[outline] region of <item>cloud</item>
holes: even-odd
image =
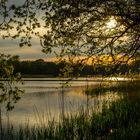
[[[40,44],[40,42],[38,38],[33,36],[32,43],[31,41],[32,47],[26,47],[26,46],[21,48],[19,47],[20,37],[17,39],[4,39],[0,38],[0,53],[15,55],[19,55],[21,59],[36,59],[41,58],[46,59],[46,58],[50,59],[55,56],[52,54],[47,55],[42,52],[42,48]],[[8,0],[8,6],[9,6],[13,4],[17,5],[17,6],[21,5],[26,1],[24,0]],[[50,27],[46,28],[40,27],[42,28],[36,29],[36,33],[38,31],[41,35],[46,34],[49,29],[50,31]],[[16,34],[16,26],[9,32],[12,34]],[[7,34],[6,30],[4,33],[4,31],[0,31],[0,36],[4,34]],[[38,19],[40,20],[41,25],[44,25],[44,23],[40,18],[38,14]],[[0,18],[0,22],[2,20],[1,16]],[[10,15],[12,16],[12,12]],[[42,17],[42,12],[41,15]]]
[[[25,2],[25,0],[8,0],[8,4],[9,6],[15,4],[17,6],[23,5]]]
[[[15,55],[19,55],[21,59],[40,59],[38,58],[47,59],[48,57],[49,61],[52,57],[55,57],[52,54],[48,55],[46,55],[46,54],[42,52],[42,48],[40,44],[39,39],[35,38],[34,37],[32,41],[32,45],[31,47],[25,46],[21,48],[20,46],[19,48],[19,40],[14,40],[8,39],[2,40],[4,39],[0,39],[0,53]]]

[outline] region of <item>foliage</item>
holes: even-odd
[[[16,56],[12,56],[12,58],[9,54],[8,56],[6,55],[0,54],[0,104],[4,103],[2,102],[6,103],[6,106],[7,110],[10,110],[14,108],[14,103],[15,103],[19,100],[21,95],[20,94],[24,92],[18,88],[16,84],[17,84],[17,82],[21,81],[21,77],[20,73],[14,73],[14,64],[18,59],[18,57]]]
[[[108,54],[112,59],[111,63],[118,65],[123,62],[121,60],[127,56],[129,57],[123,61],[127,62],[133,57],[139,54],[140,33],[140,29],[139,24],[140,5],[139,1],[135,0],[128,0],[130,1],[122,0],[77,0],[79,1],[71,0],[72,1],[64,0],[50,0],[46,1],[40,0],[25,0],[19,4],[13,3],[8,0],[3,0],[0,4],[0,15],[2,18],[0,25],[0,29],[2,32],[1,36],[4,38],[9,37],[16,38],[20,38],[20,45],[21,47],[25,45],[31,46],[31,39],[35,36],[39,37],[41,45],[43,48],[43,52],[48,53],[54,53],[59,59],[69,60],[69,62],[73,63],[76,61],[85,63],[91,57],[94,63],[95,60],[94,55],[99,55]],[[115,59],[119,55],[121,59]],[[112,25],[108,24],[111,22]]]
[[[113,66],[109,64],[105,64],[103,63],[99,64],[97,63],[93,65],[91,64],[87,64],[75,63],[72,65],[69,63],[65,61],[57,62],[46,62],[42,60],[39,59],[35,61],[16,61],[14,65],[15,69],[15,72],[19,72],[24,76],[30,77],[35,76],[33,77],[38,76],[42,77],[43,75],[47,77],[56,77],[60,76],[60,77],[85,76],[95,76],[99,75],[106,76],[109,74],[109,68],[110,70]],[[135,74],[135,75],[140,73],[140,71],[139,60],[135,61],[132,62],[134,63],[126,64],[120,64],[120,66],[118,70],[115,73],[119,75]]]
[[[41,0],[26,0],[20,1],[0,0],[0,36],[4,39],[9,38],[16,39],[20,38],[19,45],[20,47],[27,46],[31,46],[33,42],[31,42],[34,37],[38,37],[44,53],[53,53],[60,61],[64,59],[64,62],[70,61],[66,63],[66,67],[61,71],[64,77],[73,75],[73,73],[77,76],[80,75],[76,72],[84,68],[78,64],[85,64],[90,59],[92,59],[92,63],[103,61],[97,57],[94,56],[102,56],[107,54],[111,59],[110,63],[112,67],[108,68],[104,67],[104,69],[108,69],[108,75],[114,73],[119,68],[120,64],[129,62],[129,60],[133,57],[139,56],[140,44],[140,23],[139,25],[140,17],[140,4],[138,0],[77,0],[79,1],[71,0],[49,0],[45,1]],[[75,62],[77,70],[73,72],[73,66]],[[110,26],[109,22],[114,22],[114,26]],[[119,59],[116,58],[119,56]],[[0,85],[3,87],[3,84]]]

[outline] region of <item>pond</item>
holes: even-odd
[[[69,82],[68,86],[63,88],[62,85],[66,82],[65,80],[67,79],[62,79],[65,81],[60,81],[60,79],[54,78],[40,78],[42,79],[36,78],[27,78],[23,80],[25,80],[24,85],[17,85],[24,90],[25,90],[25,92],[22,96],[21,100],[19,101],[15,104],[15,108],[11,111],[7,113],[4,107],[2,109],[2,121],[4,126],[5,126],[10,123],[11,124],[16,127],[20,125],[28,124],[29,122],[29,125],[40,125],[40,123],[48,123],[48,121],[53,121],[51,120],[58,122],[59,119],[65,114],[73,114],[78,112],[82,110],[85,110],[97,112],[102,110],[102,106],[105,104],[109,106],[110,103],[119,99],[123,97],[117,92],[107,92],[104,94],[99,94],[95,96],[90,96],[86,94],[85,95],[85,90],[89,87],[95,88],[99,86],[101,84],[115,84],[118,82],[122,81],[124,82],[130,80],[121,78],[114,79],[106,78],[108,79],[96,78],[85,78],[73,79],[75,80]]]

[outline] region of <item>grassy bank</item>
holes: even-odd
[[[113,103],[110,107],[111,108],[104,107],[102,113],[96,113],[95,115],[94,111],[91,115],[87,115],[86,113],[82,112],[79,113],[73,116],[74,115],[69,115],[65,117],[63,121],[59,123],[51,122],[46,126],[36,127],[38,126],[31,127],[27,125],[26,127],[22,127],[21,126],[19,130],[14,130],[12,127],[7,130],[2,130],[1,136],[1,140],[91,140],[102,139],[119,140],[123,139],[128,140],[135,140],[139,138],[140,134],[140,111],[139,113],[140,105],[140,100],[131,101],[131,102],[125,99],[126,100],[121,100]]]
[[[120,82],[116,84],[111,84],[93,87],[88,87],[86,93],[90,95],[91,97],[95,95],[108,94],[108,92],[114,93],[117,92],[123,94],[123,98],[112,103],[109,109],[105,104],[103,107],[102,112],[95,113],[94,111],[90,113],[82,111],[74,115],[70,114],[64,117],[62,122],[57,123],[52,121],[47,124],[40,123],[42,126],[37,126],[31,127],[29,124],[25,126],[21,126],[20,129],[15,129],[11,126],[10,128],[6,129],[2,128],[1,133],[0,140],[135,140],[139,139],[140,135],[140,91],[139,89],[140,85],[140,81],[130,81],[126,82]]]

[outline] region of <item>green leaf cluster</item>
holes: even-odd
[[[14,65],[18,60],[19,62],[19,60],[18,56],[12,56],[8,55],[0,54],[0,104],[6,104],[7,111],[8,110],[10,110],[14,108],[14,104],[20,99],[21,95],[24,92],[18,88],[16,84],[19,82],[23,82],[22,81],[20,73],[15,73],[14,70]]]

